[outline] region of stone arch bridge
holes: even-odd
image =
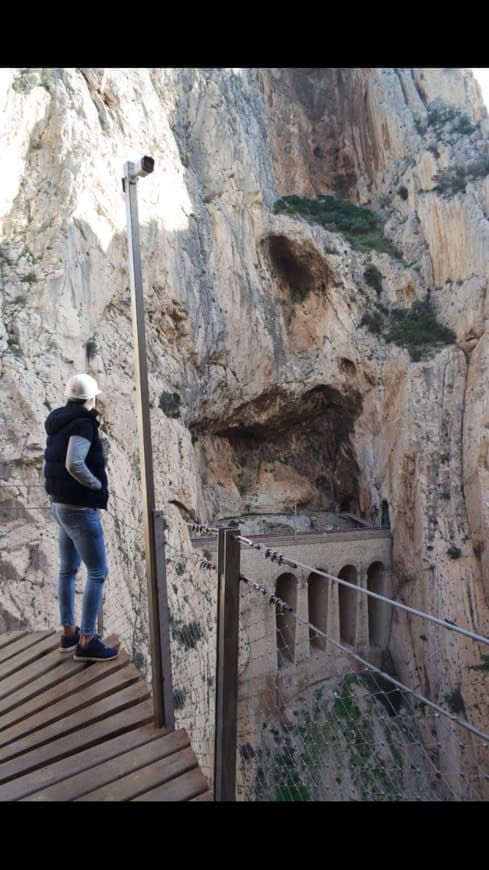
[[[389,529],[353,529],[348,530],[291,534],[250,535],[251,539],[281,553],[289,560],[311,566],[294,568],[264,558],[263,552],[241,545],[241,574],[253,581],[267,587],[288,603],[299,617],[267,605],[265,598],[256,591],[241,595],[240,621],[245,637],[240,654],[240,679],[246,681],[273,675],[281,677],[284,684],[302,679],[310,684],[358,668],[348,651],[354,651],[378,667],[389,641],[392,606],[316,574],[314,568],[391,599],[393,591],[392,572],[392,538]],[[217,537],[192,538],[194,548],[207,550],[215,561]],[[345,652],[330,643],[307,624],[313,625],[344,648]]]

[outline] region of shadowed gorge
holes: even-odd
[[[392,537],[391,594],[409,605],[489,636],[489,392],[486,387],[489,367],[489,118],[471,72],[461,68],[1,68],[0,73],[0,133],[7,157],[0,166],[0,348],[2,450],[0,500],[0,623],[42,630],[56,626],[57,543],[43,482],[44,421],[48,411],[63,403],[63,384],[78,370],[93,375],[100,387],[101,435],[105,437],[110,497],[104,520],[110,563],[106,621],[116,620],[121,641],[149,660],[144,538],[141,520],[142,469],[139,451],[126,215],[121,188],[122,164],[151,154],[155,171],[138,182],[139,211],[155,497],[166,524],[169,608],[186,626],[213,622],[192,587],[195,564],[186,519],[202,523],[253,514],[256,529],[265,514],[284,515],[290,529],[311,530],[309,512],[320,511],[344,521],[388,526]],[[373,612],[370,625],[404,686],[425,688],[437,702],[461,697],[476,726],[487,730],[489,707],[478,656],[419,628],[398,613],[388,639]],[[448,727],[433,719],[420,729],[426,748],[436,742],[444,772],[464,769],[464,750]],[[201,718],[202,742],[210,741],[207,683],[189,715]],[[311,600],[321,619],[333,620],[338,596],[331,595],[326,612],[313,589]],[[335,569],[354,565],[347,541]],[[211,655],[202,634],[195,651],[203,660]],[[381,573],[356,577],[379,589]],[[297,602],[308,599],[299,581]],[[351,641],[354,621],[342,627]]]

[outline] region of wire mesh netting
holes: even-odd
[[[60,627],[57,581],[58,567],[58,530],[44,486],[37,475],[32,483],[10,480],[0,482],[0,545],[2,549],[1,581],[3,630],[25,626],[27,613],[31,625],[37,628]],[[100,614],[99,627],[105,637],[117,637],[146,679],[150,678],[149,640],[147,586],[144,563],[144,545],[142,519],[127,500],[114,496],[108,511],[98,511],[104,531],[109,572],[104,585],[103,603]],[[75,596],[75,617],[79,625],[87,568],[82,564],[77,572]]]
[[[175,730],[182,728],[186,730],[203,773],[212,784],[214,758],[214,734],[216,630],[217,591],[215,565],[206,558],[209,554],[204,549],[201,553],[184,552],[180,541],[175,537],[177,546],[166,540],[167,590],[168,600],[171,668]],[[128,523],[127,519],[113,513],[108,516],[115,529],[112,545],[113,558],[117,557],[114,548],[130,549],[136,556],[133,580],[128,585],[124,599],[120,596],[120,584],[107,584],[104,596],[104,634],[118,634],[125,648],[152,690],[152,677],[149,614],[143,528],[142,522],[137,526]]]
[[[360,651],[378,664],[365,660],[356,648],[335,639],[301,617],[282,599],[277,599],[276,590],[242,577],[240,601],[241,627],[238,704],[237,799],[251,801],[410,801],[485,800],[489,798],[489,739],[481,728],[487,720],[480,704],[487,658],[478,649],[473,670],[480,679],[478,691],[471,679],[472,695],[464,699],[454,664],[461,650],[446,658],[447,683],[440,682],[434,699],[422,695],[430,689],[415,679],[413,687],[402,687],[387,651],[366,647]],[[432,649],[444,649],[443,626],[429,624],[426,628],[426,643]]]
[[[202,770],[212,789],[214,768],[216,659],[216,641],[217,585],[215,564],[209,560],[207,551],[189,556],[168,545],[167,552],[167,562],[174,567],[172,573],[179,582],[170,582],[168,590],[170,613],[171,658],[175,721],[175,728],[185,728],[188,734]]]
[[[56,604],[57,540],[56,528],[47,496],[38,471],[32,466],[23,480],[1,469],[0,492],[0,589],[1,594],[0,627],[2,631],[20,629],[26,627],[26,612],[37,628],[52,627],[58,623],[58,617]],[[45,607],[48,599],[52,606]]]
[[[207,553],[182,552],[181,542],[175,532],[176,547],[167,542],[166,551],[170,640],[175,729],[186,728],[204,774],[212,779],[214,759],[215,648],[217,595],[215,565],[206,559]],[[1,612],[0,631],[26,627],[26,613],[30,624],[35,629],[59,626],[57,581],[58,563],[58,530],[43,483],[38,472],[31,481],[7,479],[0,482]],[[97,627],[106,642],[119,641],[152,692],[152,675],[148,589],[145,555],[144,530],[141,511],[126,499],[112,493],[108,511],[99,512],[104,531],[109,572],[104,585],[103,602]],[[82,564],[76,576],[75,615],[79,625],[87,568]],[[188,542],[186,531],[182,537]]]
[[[365,602],[365,590],[353,585],[342,594],[337,586],[341,580],[292,562],[277,568],[274,585],[266,587],[256,575],[240,583],[237,799],[249,801],[440,801],[489,799],[489,758],[487,680],[489,653],[487,646],[450,625],[385,600],[376,609]],[[187,553],[188,537],[170,530],[167,545],[169,621],[175,728],[186,728],[201,767],[212,788],[214,769],[217,588],[215,556],[194,540],[198,552]],[[0,487],[2,616],[2,630],[23,627],[22,614],[29,612],[37,629],[58,623],[56,583],[57,563],[57,528],[41,483],[33,476],[32,481],[3,480]],[[151,689],[151,666],[148,597],[142,517],[129,501],[116,496],[108,512],[102,512],[110,571],[104,588],[103,637],[117,636]],[[77,583],[76,603],[79,618],[85,575],[82,567]],[[437,683],[430,683],[426,661],[437,661]]]

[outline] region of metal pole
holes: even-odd
[[[171,657],[170,634],[169,615],[167,589],[164,522],[163,512],[158,510],[153,513],[154,520],[158,605],[158,621],[160,632],[160,659],[162,663],[163,685],[163,699],[164,721],[167,729],[174,730],[174,708],[173,687],[171,667]]]
[[[224,554],[225,528],[218,528],[217,537],[217,594],[216,633],[216,666],[215,670],[216,678],[215,708],[214,785],[214,801],[221,800],[222,790],[222,751],[223,693],[221,688],[222,680],[221,668],[222,650],[224,643],[224,620],[222,602],[222,591],[224,583],[224,564],[225,558]]]
[[[148,592],[154,717],[157,726],[162,727],[165,723],[165,714],[163,692],[163,673],[159,619],[157,571],[157,562],[153,516],[155,504],[149,399],[142,277],[137,196],[137,177],[148,172],[138,172],[138,165],[128,162],[124,166],[124,176],[122,181],[126,204],[133,333],[133,339],[135,351],[135,373],[139,447],[143,496],[143,514]],[[154,165],[151,158],[143,158],[143,162],[148,159]]]
[[[237,699],[239,635],[239,609],[240,543],[235,537],[240,534],[240,529],[218,529],[218,596],[216,670],[216,715],[214,779],[214,797],[216,801],[236,801],[237,713]]]

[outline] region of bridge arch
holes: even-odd
[[[389,607],[386,603],[368,596],[368,622],[369,642],[370,646],[384,647],[388,641],[389,618]],[[369,566],[367,572],[367,589],[377,594],[387,596],[388,592],[387,585],[387,573],[384,564],[380,561],[374,561]]]
[[[340,641],[353,646],[355,644],[357,624],[357,604],[358,594],[352,589],[339,583],[339,612],[340,634]],[[338,574],[339,578],[353,584],[358,584],[358,574],[357,569],[354,565],[348,564],[341,568]]]
[[[324,633],[327,633],[328,604],[329,590],[330,581],[323,577],[313,572],[309,576],[307,585],[308,597],[308,622]],[[326,647],[326,640],[313,629],[309,627],[309,639],[311,648],[324,650]]]
[[[278,667],[282,667],[289,662],[295,662],[295,656],[296,620],[292,614],[287,611],[281,611],[279,607],[276,607],[276,629],[277,659]],[[286,602],[296,613],[297,609],[297,578],[292,572],[282,573],[277,579],[275,586],[276,594],[279,598]]]

